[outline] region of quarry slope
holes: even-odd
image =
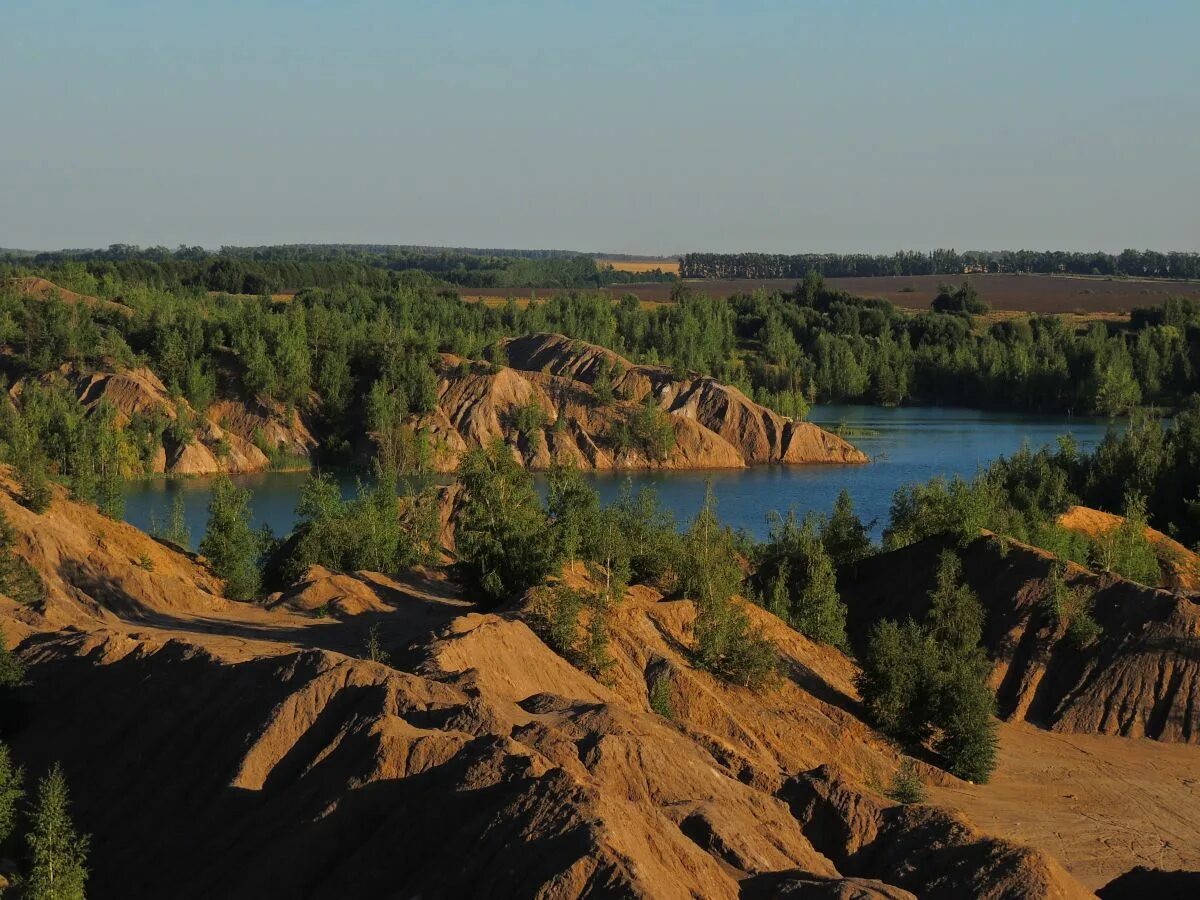
[[[878,793],[898,765],[897,751],[860,721],[850,659],[804,638],[755,606],[748,611],[780,646],[785,668],[778,687],[761,695],[717,680],[689,662],[694,606],[637,586],[613,612],[610,672],[600,681],[574,668],[539,639],[527,602],[491,612],[477,610],[438,572],[399,577],[311,569],[297,587],[260,606],[223,601],[200,561],[57,495],[46,514],[36,515],[16,505],[8,481],[0,481],[0,503],[17,533],[16,548],[47,580],[46,601],[28,607],[0,601],[0,618],[30,671],[6,739],[32,772],[60,758],[72,786],[76,822],[93,836],[91,896],[303,896],[307,897],[474,896],[520,896],[764,897],[784,894],[869,897],[1089,897],[1053,856],[982,832],[950,807],[899,807]],[[392,664],[362,659],[366,625],[375,626]],[[650,710],[649,685],[668,678],[671,717]],[[953,787],[957,781],[922,764],[929,781]]]
[[[635,365],[604,348],[555,334],[537,334],[504,342],[508,366],[492,366],[444,354],[438,384],[438,408],[415,423],[430,428],[441,451],[434,454],[436,468],[452,471],[463,451],[500,438],[531,468],[546,469],[556,460],[569,459],[583,470],[733,468],[762,464],[866,463],[869,458],[843,439],[812,424],[790,420],[750,400],[741,391],[705,376],[676,377],[667,368]],[[641,446],[625,446],[614,439],[615,429],[629,420],[648,397],[667,417],[675,442],[663,458],[652,457]],[[518,409],[536,406],[544,423],[523,434],[516,422]],[[603,403],[593,388],[600,376],[610,377],[615,399]]]
[[[1056,558],[1035,548],[985,534],[959,550],[967,583],[978,594],[986,613],[984,640],[994,664],[992,675],[1000,715],[1013,721],[1026,721],[1061,732],[1108,734],[1200,745],[1200,605],[1197,596],[1149,588],[1109,573],[1095,574],[1071,563],[1066,572],[1066,582],[1093,597],[1093,616],[1104,632],[1088,646],[1078,647],[1068,638],[1066,623],[1055,625],[1043,610]],[[840,579],[857,645],[864,645],[868,624],[880,618],[924,617],[939,555],[948,543],[933,539],[861,562]]]

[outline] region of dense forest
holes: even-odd
[[[591,255],[561,251],[484,250],[376,245],[294,245],[251,247],[225,247],[213,253],[199,247],[149,248],[118,244],[99,250],[69,250],[41,253],[0,252],[0,266],[33,266],[48,272],[51,279],[60,271],[82,268],[95,278],[150,284],[162,289],[199,288],[237,294],[268,294],[308,287],[335,288],[355,285],[388,290],[408,284],[442,284],[478,288],[593,288],[622,283],[677,280],[675,275],[656,271],[632,273],[615,269],[609,264],[598,264]]]
[[[888,255],[842,254],[686,253],[680,259],[680,277],[687,279],[757,279],[802,278],[812,270],[827,277],[949,275],[967,272],[1064,274],[1184,279],[1200,278],[1200,253],[1126,250],[1120,253],[1061,251],[976,251],[958,252],[952,249],[940,249],[929,252],[902,251]]]
[[[177,267],[187,262],[65,263],[49,267],[9,267],[10,275],[41,274],[68,290],[120,301],[121,307],[28,302],[12,282],[0,292],[0,342],[12,350],[3,362],[11,380],[70,364],[97,367],[147,362],[169,388],[201,410],[217,395],[241,394],[299,407],[316,402],[333,449],[365,417],[374,425],[428,409],[434,398],[433,365],[438,351],[479,359],[502,337],[552,330],[612,349],[636,361],[713,375],[787,415],[803,417],[810,403],[947,404],[1000,409],[1118,415],[1143,406],[1178,408],[1196,388],[1200,361],[1200,304],[1181,298],[1135,313],[1127,325],[1096,321],[1080,331],[1054,316],[1030,316],[989,323],[969,283],[943,289],[928,312],[913,315],[882,300],[857,298],[830,288],[813,273],[792,292],[740,294],[723,301],[692,294],[681,284],[676,303],[645,309],[633,296],[614,301],[602,294],[575,291],[522,307],[513,302],[499,308],[461,300],[455,289],[427,282],[377,284],[381,269],[343,270],[344,263],[316,263],[315,281],[352,280],[350,285],[305,288],[285,303],[264,296],[236,297],[179,282]]]

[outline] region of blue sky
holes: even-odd
[[[414,2],[1,0],[0,22],[0,246],[31,248],[187,243],[382,242],[672,253],[685,250],[886,251],[903,248],[1200,248],[1200,2],[776,2]]]

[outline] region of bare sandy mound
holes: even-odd
[[[1044,551],[985,535],[960,551],[966,579],[987,610],[984,639],[994,663],[993,675],[1000,715],[1013,720],[1026,720],[1058,731],[1109,734],[1195,744],[1200,743],[1200,608],[1194,598],[1141,586],[1111,574],[1097,575],[1073,565],[1068,568],[1067,583],[1093,598],[1093,616],[1103,630],[1098,639],[1082,648],[1069,638],[1066,622],[1055,623],[1045,610],[1055,559]],[[851,612],[852,630],[859,645],[865,640],[865,625],[881,617],[900,619],[925,615],[943,542],[929,541],[870,559],[844,575],[839,585]]]
[[[1164,584],[1174,590],[1189,593],[1200,591],[1200,557],[1183,545],[1161,532],[1147,526],[1144,532],[1158,556]],[[1081,506],[1072,506],[1057,520],[1060,525],[1093,538],[1099,537],[1119,527],[1125,519],[1121,516]]]
[[[134,311],[124,304],[77,293],[63,288],[46,279],[38,277],[10,278],[3,285],[7,288],[32,299],[44,301],[56,296],[66,303],[82,305],[95,309],[115,312],[125,316],[132,316]]]
[[[500,438],[510,445],[528,466],[545,469],[556,459],[568,458],[585,469],[664,469],[735,468],[764,463],[863,463],[868,458],[842,439],[811,424],[789,420],[757,404],[736,389],[706,377],[675,378],[667,368],[634,365],[606,349],[555,334],[540,334],[506,341],[509,366],[496,368],[447,355],[443,358],[437,412],[420,423],[430,428],[444,449],[437,463],[444,470],[454,469],[463,450]],[[674,445],[661,459],[648,454],[645,448],[618,439],[648,396],[664,412],[674,433]],[[593,388],[600,377],[610,377],[616,398],[602,403]],[[521,410],[537,408],[539,421],[520,423]]]

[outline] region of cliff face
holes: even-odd
[[[858,719],[851,661],[838,651],[812,643],[757,607],[748,612],[778,642],[785,668],[776,689],[757,695],[693,668],[688,653],[695,613],[692,604],[637,586],[611,611],[611,670],[599,681],[554,654],[533,629],[532,605],[481,613],[436,575],[397,578],[313,569],[271,608],[222,601],[199,562],[57,495],[45,515],[16,506],[9,481],[0,478],[0,503],[18,531],[17,549],[42,572],[49,590],[44,607],[18,607],[0,596],[0,616],[29,668],[20,721],[6,736],[18,760],[36,767],[60,758],[71,785],[75,820],[92,838],[90,896],[315,897],[469,896],[486,884],[491,896],[765,897],[786,894],[839,897],[1082,897],[1088,895],[1045,853],[983,834],[949,809],[897,807],[866,785],[888,780],[898,762],[895,750]],[[360,659],[368,632],[377,635],[392,664]],[[651,685],[667,684],[671,717],[651,711]],[[339,619],[294,612],[330,608]],[[956,784],[952,778],[922,767],[926,777]],[[571,569],[563,577],[581,585],[587,575]]]
[[[505,346],[509,366],[496,368],[446,355],[438,383],[438,410],[418,423],[429,428],[444,451],[435,459],[439,470],[453,470],[464,450],[501,438],[531,467],[545,469],[556,459],[570,459],[583,470],[737,468],[758,464],[866,463],[868,457],[844,440],[809,423],[791,421],[751,401],[738,390],[707,377],[674,378],[668,369],[632,364],[606,349],[553,334],[540,334],[508,341]],[[634,417],[648,397],[665,416],[674,435],[674,444],[661,458],[616,439],[619,428]],[[516,424],[518,410],[532,405],[540,410],[541,423],[523,433]],[[614,399],[604,402],[596,394],[595,383],[601,377],[611,377]]]
[[[1044,611],[1055,559],[1045,552],[1010,541],[982,536],[960,551],[966,581],[979,596],[986,613],[984,641],[994,662],[993,677],[1000,715],[1013,720],[1024,720],[1058,731],[1144,737],[1170,742],[1200,743],[1200,606],[1196,597],[1146,587],[1110,574],[1094,574],[1072,564],[1067,570],[1066,583],[1093,598],[1093,616],[1102,629],[1099,639],[1082,648],[1069,638],[1065,621],[1055,625]],[[929,541],[864,561],[839,581],[860,646],[868,623],[880,618],[924,617],[942,542]]]

